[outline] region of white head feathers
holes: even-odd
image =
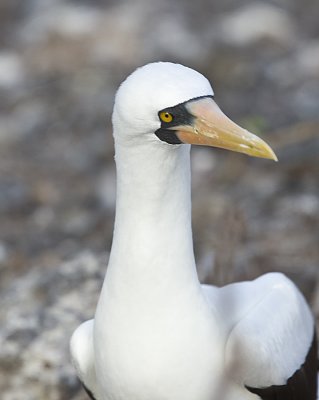
[[[158,111],[167,107],[173,106],[197,97],[213,95],[213,90],[208,80],[201,74],[187,67],[177,64],[166,62],[159,62],[146,65],[134,71],[121,85],[116,95],[113,117],[113,123],[116,131],[116,127],[119,122],[124,126],[127,126],[127,134],[131,134],[152,133],[158,129],[160,125],[158,117]]]

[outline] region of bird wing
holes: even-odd
[[[96,400],[96,399],[91,391],[87,388],[83,382],[82,383],[83,387],[86,392],[88,395],[92,400]]]
[[[94,320],[90,320],[83,323],[76,329],[71,338],[70,343],[70,349],[72,361],[77,373],[78,377],[87,393],[92,400],[96,400],[95,396],[97,389],[96,384],[96,380],[94,360],[93,334]]]
[[[225,353],[226,367],[230,377],[236,382],[244,386],[250,391],[258,395],[264,400],[315,400],[317,388],[317,361],[316,338],[313,318],[309,308],[301,293],[291,281],[282,274],[268,274],[254,281],[241,284],[230,285],[226,291],[227,296],[234,296],[233,300],[237,305],[235,315],[226,344]]]

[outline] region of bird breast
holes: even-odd
[[[149,311],[127,307],[111,305],[103,307],[104,317],[97,312],[95,322],[95,342],[97,379],[101,387],[101,393],[108,393],[106,400],[112,399],[149,400],[177,399],[190,400],[210,400],[220,373],[220,367],[223,363],[222,358],[222,350],[224,346],[221,339],[222,335],[217,331],[212,312],[203,299],[199,298],[190,304],[176,304],[167,312],[168,305],[163,305],[159,307],[146,307]]]

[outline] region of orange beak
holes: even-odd
[[[246,154],[251,156],[271,159],[277,161],[277,157],[269,145],[257,136],[242,128],[230,120],[220,109],[212,98],[207,97],[192,101],[186,104],[187,111],[195,118],[191,125],[181,125],[172,127],[179,139],[184,143],[217,147]]]

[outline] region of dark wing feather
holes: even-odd
[[[251,392],[259,396],[263,400],[317,400],[317,380],[318,366],[317,343],[317,336],[315,331],[313,340],[304,363],[288,380],[286,385],[282,385],[278,386],[274,385],[267,388],[259,388],[245,387]]]
[[[83,386],[84,389],[88,395],[92,400],[96,400],[96,399],[93,395],[91,391],[82,383],[84,382],[81,382]]]

